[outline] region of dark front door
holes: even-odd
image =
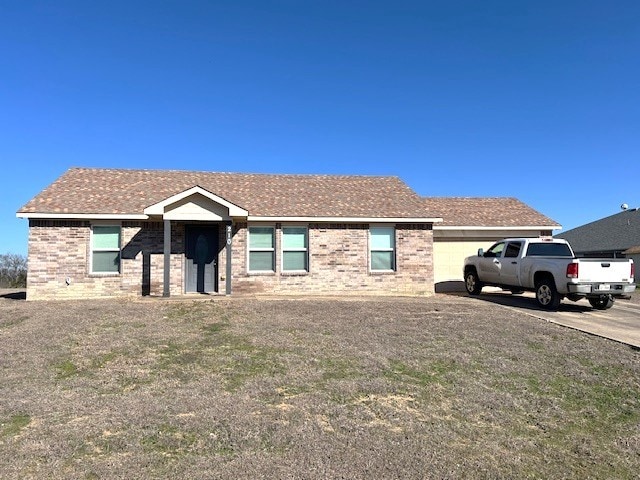
[[[218,287],[217,282],[217,264],[216,260],[218,251],[218,227],[209,225],[205,226],[198,226],[188,225],[185,230],[186,242],[186,292],[193,292],[206,293],[217,292]]]

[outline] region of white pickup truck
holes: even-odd
[[[486,251],[479,249],[477,255],[466,258],[464,264],[464,278],[466,291],[472,295],[479,295],[483,286],[497,286],[516,294],[525,291],[534,291],[538,303],[541,307],[552,310],[557,310],[563,297],[575,301],[586,298],[594,308],[603,310],[612,307],[615,298],[628,295],[635,290],[634,279],[634,265],[631,259],[608,259],[576,258],[569,244],[565,240],[543,237],[541,238],[509,238],[497,242]]]

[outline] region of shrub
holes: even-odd
[[[17,254],[8,253],[6,254],[0,254],[0,287],[21,288],[26,287],[27,269],[27,260],[25,256]]]

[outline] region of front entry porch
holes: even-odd
[[[234,219],[246,219],[248,215],[247,211],[197,186],[164,200],[145,209],[144,213],[154,218],[162,219],[164,225],[163,248],[164,261],[163,274],[163,296],[170,297],[172,221],[185,224],[184,236],[185,254],[183,293],[219,293],[218,274],[219,257],[221,253],[220,244],[220,233],[223,224],[225,234],[224,241],[226,256],[225,294],[231,294],[232,225]]]

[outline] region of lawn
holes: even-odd
[[[464,297],[438,296],[430,298],[296,299],[216,298],[204,301],[120,301],[29,302],[0,298],[0,478],[229,478],[636,478],[640,467],[640,356],[630,347],[553,325],[496,305]]]

